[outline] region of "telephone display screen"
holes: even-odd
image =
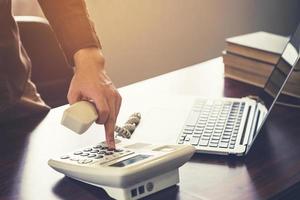
[[[149,157],[151,157],[151,155],[144,155],[138,154],[140,155],[137,155],[133,157],[127,159],[113,164],[109,166],[118,167],[123,167],[137,162],[145,159]]]

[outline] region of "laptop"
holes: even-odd
[[[196,153],[202,153],[243,156],[246,155],[249,151],[261,130],[278,99],[289,77],[294,70],[299,70],[299,65],[297,65],[300,55],[300,24],[286,46],[279,60],[265,85],[264,89],[260,95],[256,98],[247,97],[243,98],[226,98],[208,99],[195,96],[191,97],[179,97],[170,99],[164,104],[151,108],[146,114],[132,136],[133,140],[153,143],[157,142],[161,143],[190,144],[196,147]]]

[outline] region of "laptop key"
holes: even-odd
[[[208,143],[218,144],[219,142],[219,140],[212,140]]]
[[[210,138],[210,136],[206,136],[202,135],[201,139],[205,140],[209,140]]]
[[[211,143],[210,142],[209,147],[217,147],[219,145],[216,143]]]
[[[228,143],[220,142],[219,145],[220,148],[227,148],[228,147]]]
[[[184,140],[180,140],[179,139],[178,144],[183,144],[184,142]]]
[[[195,125],[197,123],[199,116],[200,112],[198,111],[196,111],[192,110],[189,115],[188,120],[187,119],[186,125]]]
[[[202,137],[199,143],[199,146],[208,146],[209,140],[203,140]]]
[[[198,145],[200,138],[201,137],[192,137],[190,141],[191,144],[195,146]]]
[[[205,132],[204,131],[203,136],[208,137],[209,137],[213,134],[211,133],[209,133]]]
[[[224,142],[229,143],[229,139],[225,138],[221,138],[221,142]]]
[[[230,136],[226,135],[224,135],[223,134],[222,139],[230,139]]]

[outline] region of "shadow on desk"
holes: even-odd
[[[88,199],[114,200],[113,199],[109,197],[105,191],[101,188],[83,183],[79,181],[66,177],[64,177],[54,186],[53,191],[56,195],[62,199],[66,200],[87,199]],[[162,200],[166,200],[166,199],[170,200],[181,199],[177,197],[179,189],[179,186],[176,185],[161,191],[158,193],[149,196],[142,199],[145,200],[155,199]]]
[[[20,189],[20,182],[19,177],[24,169],[25,162],[24,158],[27,153],[31,135],[32,135],[32,132],[43,120],[46,117],[47,113],[41,113],[30,116],[31,120],[20,119],[0,124],[0,137],[1,135],[0,144],[0,153],[1,157],[0,162],[1,173],[0,180],[0,199],[5,196],[7,200],[8,199],[13,198],[15,194],[15,191]]]
[[[113,199],[109,197],[104,190],[98,187],[86,184],[76,180],[66,177],[64,177],[56,183],[53,188],[53,192],[59,197],[62,199],[66,200],[87,199],[99,199],[99,197],[104,200],[111,200]]]

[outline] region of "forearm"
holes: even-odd
[[[74,54],[81,49],[88,48],[92,47],[101,48],[101,46],[95,31],[94,26],[89,17],[86,6],[84,0],[38,0],[44,13],[54,31],[55,34],[69,62],[73,67],[74,63]]]
[[[93,26],[89,18],[84,0],[39,0],[41,6],[61,45],[70,64],[75,66],[75,72],[69,87],[68,98],[69,103],[72,104],[81,100],[88,100],[94,103],[98,112],[98,123],[104,124],[106,136],[106,140],[110,148],[114,148],[114,128],[121,104],[121,97],[117,90],[108,76],[104,68],[104,58],[100,49],[100,45]]]

